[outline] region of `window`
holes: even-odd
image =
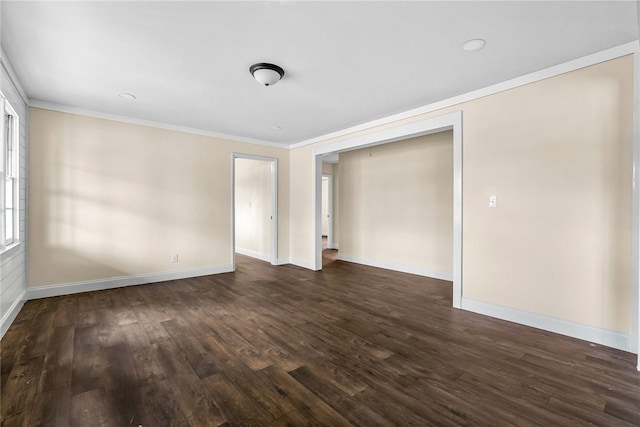
[[[2,116],[0,122],[2,130],[2,144],[0,168],[3,182],[0,191],[0,206],[1,210],[0,221],[0,250],[5,250],[10,246],[19,242],[19,208],[18,204],[19,198],[19,141],[18,137],[19,127],[18,117],[7,101],[1,100],[1,106]]]

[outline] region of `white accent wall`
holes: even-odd
[[[20,169],[19,174],[19,234],[20,244],[6,252],[0,255],[0,337],[4,334],[17,314],[24,301],[27,286],[26,263],[26,240],[27,226],[26,222],[27,202],[26,198],[27,184],[27,136],[28,110],[23,91],[18,80],[13,73],[6,57],[3,52],[0,62],[1,63],[0,90],[4,96],[19,116]]]

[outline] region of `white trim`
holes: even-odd
[[[633,41],[566,62],[512,79],[440,101],[354,126],[289,145],[291,150],[335,138],[342,137],[349,134],[421,115],[494,94],[556,76],[607,61],[638,52],[638,41]]]
[[[623,333],[589,326],[561,319],[530,312],[463,298],[462,301],[462,308],[469,311],[488,316],[524,325],[560,334],[599,344],[625,351],[630,351],[629,344],[629,336]]]
[[[209,275],[232,272],[233,270],[232,265],[226,265],[212,266],[181,270],[166,272],[142,274],[74,282],[51,285],[32,287],[27,289],[28,300],[93,291],[160,282],[164,281],[182,279]]]
[[[314,260],[312,269],[316,271],[322,270],[322,237],[321,226],[322,204],[321,184],[322,180],[322,154],[316,154],[316,149],[314,149],[312,160],[312,175],[313,179],[312,186],[312,211],[314,214],[314,232],[313,236],[314,252]]]
[[[22,241],[17,241],[8,246],[4,247],[0,249],[0,258],[12,256],[17,250],[24,242]]]
[[[271,147],[286,150],[289,148],[287,144],[282,144],[274,142],[243,137],[188,127],[141,119],[125,116],[95,111],[87,109],[42,101],[33,99],[29,99],[29,106],[37,108],[103,119],[131,124],[144,126],[191,134],[204,136],[231,141]]]
[[[453,198],[454,202],[453,211],[453,307],[460,308],[461,304],[463,286],[462,265],[462,163],[462,111],[457,111],[409,123],[396,127],[383,129],[367,134],[316,147],[312,150],[312,172],[314,179],[312,189],[312,194],[315,232],[313,242],[315,250],[315,261],[314,270],[320,270],[322,266],[321,212],[321,163],[323,154],[331,152],[340,152],[389,143],[448,130],[453,130]]]
[[[361,258],[346,254],[338,253],[337,258],[338,260],[348,262],[379,268],[417,275],[441,280],[452,281],[453,279],[453,273],[434,270],[418,267],[392,263],[381,261],[377,261]]]
[[[289,259],[288,262],[290,264],[307,269],[311,270],[315,270],[315,263],[304,260],[296,259]]]
[[[232,248],[232,261],[234,272],[236,267],[235,257],[235,253],[241,251],[236,247],[235,230],[235,164],[236,159],[246,159],[264,161],[270,162],[270,193],[271,215],[270,246],[270,252],[267,261],[274,265],[279,265],[278,252],[278,223],[279,219],[278,214],[278,159],[274,157],[270,157],[250,154],[238,153],[234,152],[232,155],[232,177],[231,182],[232,186],[231,193],[232,198],[231,203],[231,216]]]
[[[22,86],[15,72],[12,67],[4,50],[0,46],[0,64],[9,80],[9,82],[13,87],[24,103],[26,105],[28,105],[28,97],[26,92]]]
[[[3,337],[15,319],[23,306],[25,302],[26,291],[24,289],[17,299],[13,303],[4,315],[0,321],[0,339]]]
[[[327,238],[327,249],[335,249],[333,232],[334,212],[333,213],[334,201],[333,199],[334,195],[334,189],[333,187],[334,183],[334,179],[332,174],[327,174],[323,173],[322,178],[327,178],[328,184],[328,204],[327,209],[329,217],[328,223]]]
[[[265,254],[250,250],[242,248],[236,247],[235,252],[239,254],[267,262],[271,262],[272,264],[277,265],[277,261],[273,263],[269,254]]]
[[[275,265],[284,265],[289,264],[291,263],[289,259],[290,258],[278,258]]]
[[[28,105],[33,107],[128,123],[229,140],[284,149],[294,149],[335,138],[341,137],[352,133],[410,118],[511,89],[617,58],[634,53],[638,51],[637,41],[633,41],[550,67],[512,79],[483,88],[403,112],[367,122],[341,130],[291,144],[281,143],[237,136],[187,127],[146,120],[125,116],[99,112],[92,110],[33,99],[29,99]],[[26,101],[26,93],[16,80],[14,84]],[[15,74],[6,63],[7,72],[14,79]]]
[[[640,305],[640,293],[639,289],[640,283],[640,182],[639,178],[640,170],[640,52],[634,52],[634,64],[633,109],[633,146],[632,207],[632,249],[630,311],[630,350],[637,354],[639,353],[640,331],[640,313],[639,309]],[[637,360],[637,368],[640,372],[640,356]],[[638,5],[638,12],[640,17],[640,5]],[[636,42],[638,48],[640,43]]]

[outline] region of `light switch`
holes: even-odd
[[[492,208],[496,208],[497,206],[497,197],[495,196],[490,196],[489,199],[489,207]]]

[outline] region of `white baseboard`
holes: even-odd
[[[109,289],[134,285],[144,284],[209,275],[231,272],[233,271],[233,265],[223,265],[219,266],[213,266],[167,272],[143,274],[108,278],[51,285],[32,287],[28,288],[27,296],[29,300],[34,299],[65,295],[83,292]]]
[[[462,301],[462,309],[504,320],[576,338],[625,351],[632,351],[629,344],[629,336],[623,333],[589,326],[565,320],[534,313],[463,298]]]
[[[306,269],[315,270],[315,264],[311,261],[302,260],[296,259],[288,259],[289,263]]]
[[[234,252],[257,259],[268,262],[271,262],[271,259],[269,255],[246,249],[240,248],[236,248]]]
[[[448,281],[453,281],[453,272],[445,272],[433,270],[417,267],[391,263],[371,260],[353,256],[346,254],[338,253],[337,258],[339,260],[380,268],[412,274]]]
[[[274,265],[282,265],[289,264],[290,262],[289,258],[278,258],[276,264]]]
[[[10,307],[4,315],[0,321],[0,338],[2,338],[9,328],[15,319],[25,302],[26,298],[26,291],[23,291]]]

